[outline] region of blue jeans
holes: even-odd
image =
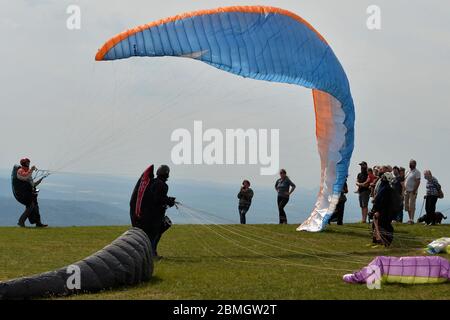
[[[248,206],[240,205],[238,209],[239,209],[240,221],[241,224],[246,224],[246,214],[248,211],[250,207],[251,206]]]

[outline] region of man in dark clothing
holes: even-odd
[[[25,227],[26,220],[28,219],[31,224],[36,224],[36,227],[43,228],[49,226],[42,223],[39,209],[38,198],[38,190],[36,187],[43,181],[44,177],[42,177],[35,182],[33,178],[33,173],[38,169],[34,166],[30,167],[30,159],[26,158],[20,159],[20,167],[15,166],[12,175],[12,184],[14,196],[21,204],[25,205],[25,210],[19,219],[18,224],[21,227]]]
[[[142,229],[148,236],[152,245],[153,256],[158,257],[157,246],[162,234],[168,228],[164,225],[166,220],[165,216],[166,208],[175,206],[175,198],[167,196],[168,192],[168,186],[166,182],[169,178],[170,168],[165,165],[161,165],[157,171],[157,177],[153,180],[153,167],[149,168],[140,178],[133,192],[130,203],[130,213],[133,226]]]
[[[367,162],[363,161],[359,164],[361,168],[361,172],[358,175],[356,184],[358,188],[359,200],[360,207],[362,211],[362,218],[361,222],[366,224],[368,212],[368,207],[370,195],[370,180],[368,172],[368,167]]]
[[[345,204],[347,200],[346,193],[347,195],[348,191],[347,181],[345,181],[339,200],[338,204],[337,204],[334,212],[329,221],[329,223],[336,221],[337,221],[337,225],[343,225],[343,219],[345,208]]]
[[[396,213],[394,215],[394,221],[401,223],[403,222],[404,202],[403,196],[404,192],[404,188],[403,186],[404,180],[404,176],[401,175],[401,172],[399,167],[395,166],[393,169],[394,180],[392,186],[396,193],[396,196],[398,205],[398,209]]]

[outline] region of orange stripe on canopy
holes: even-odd
[[[98,52],[94,60],[101,61],[110,49],[111,49],[117,44],[127,38],[137,33],[150,28],[179,20],[205,15],[209,15],[221,13],[228,13],[232,12],[268,14],[273,13],[287,16],[307,26],[311,30],[325,43],[328,43],[325,39],[314,27],[301,17],[289,11],[280,8],[265,6],[233,6],[227,7],[213,9],[196,11],[175,16],[163,19],[136,27],[125,31],[115,36],[106,42]]]

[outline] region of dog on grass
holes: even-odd
[[[429,225],[441,224],[442,222],[442,220],[446,220],[448,218],[442,214],[444,213],[438,212],[433,213],[435,214],[427,214],[423,216],[418,219],[418,223],[422,223],[424,222]]]

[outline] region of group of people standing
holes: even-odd
[[[417,167],[417,161],[411,160],[409,164],[409,170],[407,171],[402,167],[386,165],[369,168],[365,161],[360,163],[361,171],[358,175],[356,183],[362,215],[362,223],[366,223],[368,218],[372,220],[373,234],[373,243],[388,246],[392,242],[394,229],[393,231],[392,223],[402,223],[405,210],[408,214],[408,224],[414,224],[417,197],[420,184],[421,184],[421,174]],[[437,220],[436,205],[438,199],[443,197],[443,193],[442,188],[438,181],[432,174],[430,170],[424,170],[424,177],[427,181],[426,190],[426,195],[424,196],[426,215],[420,220],[428,224],[435,224]],[[373,205],[369,213],[369,206],[370,198]]]
[[[410,160],[408,171],[401,167],[386,165],[369,168],[366,161],[359,163],[361,170],[357,177],[356,184],[362,215],[362,223],[372,220],[373,243],[388,246],[393,240],[393,231],[392,222],[403,222],[403,212],[408,211],[408,224],[413,224],[415,215],[418,190],[421,183],[421,175],[415,160]],[[158,168],[155,178],[152,166],[142,175],[135,187],[130,202],[130,214],[133,226],[143,229],[149,237],[152,244],[153,254],[158,257],[157,246],[163,232],[169,228],[172,222],[165,216],[166,208],[176,205],[175,198],[167,196],[168,188],[167,182],[170,171],[169,166],[163,165]],[[13,191],[18,201],[25,205],[25,210],[19,220],[18,225],[24,228],[26,219],[40,227],[48,226],[41,223],[37,198],[37,186],[43,180],[33,181],[33,173],[36,169],[34,166],[30,167],[30,160],[25,158],[20,161],[20,166],[13,173]],[[426,188],[426,194],[424,198],[426,214],[421,220],[428,224],[433,224],[437,221],[436,204],[439,199],[444,197],[441,185],[429,170],[424,170],[424,177],[427,181]],[[288,176],[286,170],[280,169],[280,177],[275,184],[280,224],[288,224],[285,209],[296,186]],[[249,180],[244,180],[238,194],[240,223],[246,225],[246,215],[252,203],[254,194]],[[348,187],[345,181],[340,198],[330,222],[335,220],[339,224],[343,224],[344,207],[347,199]],[[369,202],[373,204],[369,212]]]
[[[407,171],[402,167],[386,165],[369,168],[365,161],[360,163],[361,171],[358,175],[356,183],[362,215],[362,223],[366,223],[368,216],[370,198],[374,203],[379,190],[383,176],[390,180],[391,186],[398,194],[398,202],[395,207],[396,212],[393,213],[392,221],[402,223],[405,210],[408,215],[408,224],[414,224],[418,192],[421,182],[421,173],[417,168],[417,161],[411,160],[409,164],[409,170]],[[430,170],[425,170],[423,174],[426,184],[426,193],[424,197],[425,203],[426,220],[432,224],[434,220],[433,216],[436,212],[436,204],[438,199],[443,197],[443,193],[442,188],[436,177],[433,176]]]
[[[288,203],[291,195],[297,187],[289,178],[285,169],[281,169],[279,173],[280,177],[275,184],[275,190],[277,193],[277,203],[279,214],[279,224],[287,224],[287,217],[286,213],[284,209]],[[250,183],[248,180],[244,180],[242,184],[241,188],[237,196],[239,200],[239,204],[238,208],[240,217],[240,224],[246,224],[246,215],[251,205],[254,194],[253,190],[250,187]]]
[[[367,223],[371,220],[375,221],[374,229],[382,233],[387,230],[391,230],[391,223],[403,223],[404,211],[408,214],[408,224],[414,224],[418,191],[421,183],[421,174],[417,167],[417,163],[414,159],[409,162],[409,170],[399,166],[381,165],[370,168],[365,160],[358,164],[361,170],[356,179],[356,185],[362,217],[361,223]],[[443,198],[442,188],[437,179],[432,174],[430,170],[425,170],[423,175],[426,181],[425,209],[426,215],[420,220],[428,224],[434,224],[439,220],[436,216],[436,204],[438,199]],[[280,177],[275,184],[280,224],[287,224],[286,213],[284,209],[296,187],[287,175],[285,169],[279,171]],[[246,224],[246,215],[251,205],[254,193],[248,180],[244,180],[237,196],[239,200],[240,224]],[[338,225],[342,225],[345,205],[347,200],[348,186],[345,181],[339,201],[334,212],[329,221],[330,222],[336,221]],[[368,210],[371,203],[371,211]]]

